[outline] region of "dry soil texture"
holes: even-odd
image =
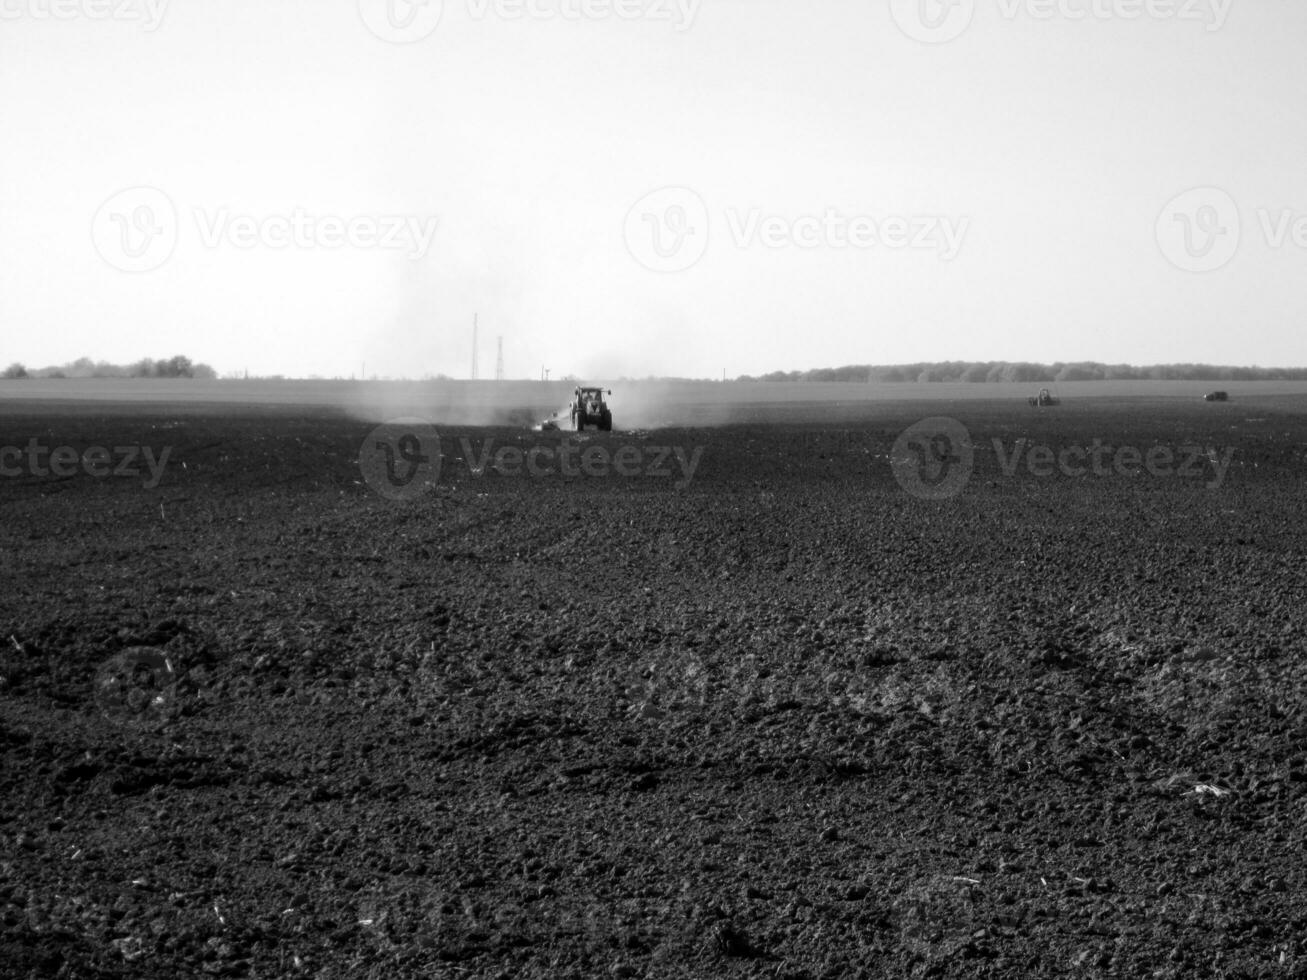
[[[562,474],[565,435],[494,429],[442,431],[439,481],[416,501],[392,501],[363,482],[358,459],[371,425],[301,409],[168,417],[166,410],[45,413],[11,404],[0,424],[12,476],[0,477],[0,917],[0,974],[78,977],[370,977],[1307,976],[1307,668],[1301,631],[1307,594],[1304,400],[1268,398],[1217,405],[1186,400],[1110,401],[1033,411],[1022,403],[867,405],[860,420],[585,435],[594,474]],[[899,433],[926,414],[952,416],[969,430],[975,470],[958,496],[934,502],[904,492],[889,460]],[[43,448],[104,446],[117,470],[129,446],[171,451],[156,487],[149,476],[44,475],[28,458],[33,439]],[[487,443],[531,451],[540,475],[472,471]],[[1171,448],[1179,474],[1115,468],[1117,448]],[[1085,467],[1078,476],[1012,456],[1021,436]],[[621,459],[630,475],[601,474],[600,461]]]

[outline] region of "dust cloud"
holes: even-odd
[[[733,402],[721,383],[672,381],[468,381],[440,380],[417,382],[378,381],[357,383],[344,395],[340,407],[359,421],[381,422],[400,417],[420,418],[445,425],[534,427],[553,418],[563,429],[570,426],[569,412],[572,394],[577,385],[600,386],[612,392],[608,397],[616,431],[724,424],[734,420]]]

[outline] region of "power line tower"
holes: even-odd
[[[474,313],[474,322],[472,343],[471,376],[471,380],[478,380],[479,371],[478,368],[478,315]]]
[[[495,377],[496,381],[504,381],[503,339],[501,334],[497,340],[497,352],[496,373]]]

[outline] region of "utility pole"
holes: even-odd
[[[496,374],[495,381],[504,381],[503,337],[500,335],[497,341],[497,353]]]

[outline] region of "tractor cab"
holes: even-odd
[[[599,387],[586,387],[575,388],[571,412],[574,431],[582,431],[588,426],[593,426],[602,431],[612,431],[612,413],[604,397],[612,392]]]
[[[1060,400],[1050,392],[1049,388],[1042,388],[1037,395],[1028,399],[1029,404],[1033,407],[1045,407],[1060,405]]]

